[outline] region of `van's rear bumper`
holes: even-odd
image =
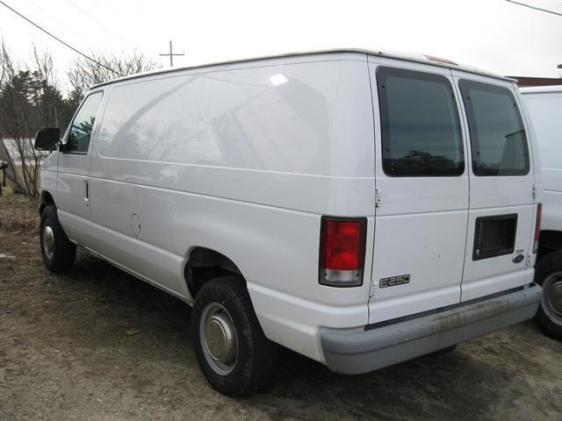
[[[388,366],[439,350],[487,333],[491,331],[530,319],[535,315],[542,293],[540,286],[533,284],[523,289],[445,309],[441,311],[391,323],[383,323],[360,330],[328,329],[321,330],[321,341],[326,363],[330,369],[336,372],[348,374],[360,374]]]

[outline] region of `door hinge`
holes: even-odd
[[[535,199],[536,197],[536,188],[534,184],[533,183],[532,190],[532,198]]]
[[[380,191],[377,189],[375,189],[375,208],[378,208],[382,206],[382,200]]]

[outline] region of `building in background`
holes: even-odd
[[[559,76],[558,78],[531,77],[523,76],[507,76],[517,80],[520,87],[545,86],[562,85],[562,64],[557,64],[557,69]]]
[[[541,86],[562,85],[562,78],[547,78],[537,77],[515,76],[509,76],[510,78],[517,79],[519,87]]]

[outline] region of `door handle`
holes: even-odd
[[[87,180],[84,180],[85,184],[85,195],[84,200],[88,206],[89,198],[89,184]]]

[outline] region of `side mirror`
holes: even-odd
[[[35,137],[34,148],[38,150],[42,150],[51,151],[57,149],[58,145],[60,142],[60,128],[43,128],[39,129]]]

